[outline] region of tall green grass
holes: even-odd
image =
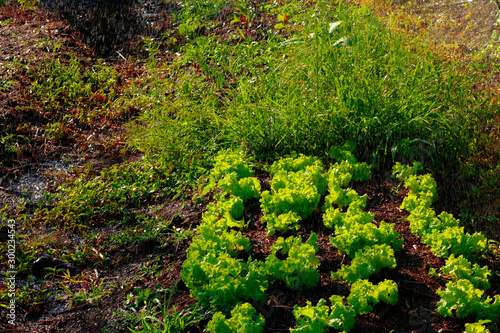
[[[453,64],[447,63],[425,50],[425,45],[407,40],[404,36],[393,33],[366,7],[349,6],[337,1],[324,1],[302,18],[302,28],[294,36],[284,39],[269,30],[267,39],[259,42],[248,40],[237,43],[224,42],[213,37],[199,37],[186,47],[169,81],[176,91],[165,103],[144,113],[131,129],[133,141],[137,147],[155,157],[172,161],[186,160],[187,164],[197,160],[203,162],[216,151],[226,146],[241,146],[260,156],[274,156],[294,151],[324,156],[331,147],[351,141],[356,144],[358,157],[372,162],[382,168],[392,164],[393,160],[420,160],[436,168],[454,162],[459,154],[466,152],[468,139],[464,128],[484,104],[482,100],[486,97],[473,93],[474,76],[461,74]]]
[[[423,151],[426,158],[434,162],[443,153],[452,154],[462,149],[462,122],[456,118],[466,117],[473,112],[477,104],[470,90],[473,83],[466,78],[455,76],[451,69],[423,50],[412,50],[400,36],[393,35],[367,8],[351,8],[337,5],[331,9],[335,14],[325,20],[315,20],[304,33],[285,43],[286,47],[282,51],[285,59],[271,68],[262,71],[258,79],[251,83],[242,80],[227,111],[228,124],[232,128],[231,137],[235,141],[241,138],[244,145],[257,153],[298,151],[320,155],[331,146],[338,145],[350,140],[355,141],[363,158],[370,158],[377,162],[387,159],[388,155],[404,155],[408,158],[415,158],[418,150]]]

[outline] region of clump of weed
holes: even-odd
[[[109,101],[113,101],[117,96],[117,85],[119,78],[119,74],[112,66],[108,65],[101,61],[96,64],[85,69],[81,61],[74,55],[70,55],[68,60],[61,59],[56,56],[36,66],[31,66],[27,74],[32,79],[31,88],[35,97],[43,103],[46,111],[56,113],[59,119],[67,119],[72,117],[81,122],[89,121],[97,115]],[[67,107],[75,108],[74,115],[69,114],[65,111]]]
[[[186,306],[183,310],[171,305],[172,296],[178,291],[177,286],[172,289],[164,289],[158,284],[155,289],[137,289],[133,292],[129,293],[123,309],[118,310],[116,314],[120,315],[119,321],[127,324],[130,331],[138,333],[145,332],[185,332],[188,328],[196,327],[199,323],[208,319],[214,312],[205,309],[196,303]]]
[[[35,9],[37,4],[40,0],[18,0],[18,2],[23,9]]]
[[[57,194],[46,194],[40,207],[35,211],[35,220],[51,225],[59,226],[65,229],[83,230],[97,224],[134,219],[136,214],[130,208],[136,207],[144,201],[162,193],[172,182],[167,170],[160,165],[139,161],[113,166],[104,170],[96,177],[84,173],[75,180],[61,185]]]

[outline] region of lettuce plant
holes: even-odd
[[[475,288],[471,281],[464,279],[448,282],[445,289],[438,290],[437,293],[442,299],[437,303],[437,312],[446,317],[455,316],[462,318],[469,316],[475,316],[476,320],[485,319],[496,321],[500,313],[500,296],[496,295],[493,299],[488,296],[486,298],[483,296],[484,292],[483,290]]]
[[[258,314],[251,304],[247,303],[240,303],[231,310],[231,316],[228,320],[222,312],[218,312],[213,315],[212,319],[208,324],[206,328],[208,332],[219,333],[259,333],[264,331],[265,320],[262,314]]]
[[[305,307],[299,307],[295,305],[293,313],[297,322],[296,328],[289,330],[293,333],[318,333],[325,332],[330,328],[340,329],[344,332],[350,331],[354,325],[356,313],[352,307],[345,305],[341,296],[333,295],[329,299],[331,303],[330,307],[325,304],[326,303],[324,299],[320,299],[316,306],[312,306],[311,302],[307,301]]]
[[[391,280],[385,280],[374,286],[369,280],[358,280],[351,285],[351,290],[347,300],[349,304],[353,307],[357,314],[365,314],[369,313],[373,310],[373,306],[379,302],[382,301],[392,305],[396,304],[398,300],[398,291],[397,284]]]
[[[207,193],[215,187],[217,178],[217,186],[222,189],[223,193],[233,195],[241,198],[245,203],[248,199],[257,198],[260,196],[260,184],[257,178],[252,177],[253,173],[246,161],[247,157],[243,152],[235,152],[228,150],[226,151],[220,151],[217,155],[215,163],[211,173],[211,177],[210,182],[203,191],[203,195]]]
[[[334,203],[339,207],[345,207],[356,201],[364,202],[363,206],[366,205],[366,196],[360,197],[356,191],[352,189],[345,190],[339,187],[330,187],[329,191],[330,193],[325,198],[325,207],[331,207]]]
[[[398,239],[399,235],[393,226],[382,221],[379,227],[371,223],[364,224],[360,223],[348,223],[340,224],[335,227],[335,236],[330,238],[331,244],[337,248],[341,254],[346,254],[353,259],[355,253],[367,246],[386,244],[390,245],[395,251],[400,250],[403,243],[403,239]]]
[[[299,221],[301,220],[300,216],[296,213],[292,211],[279,215],[275,215],[274,213],[268,215],[264,215],[260,221],[267,224],[267,230],[269,235],[273,235],[275,231],[279,231],[283,232],[287,230],[292,229],[299,230]]]
[[[290,172],[295,172],[309,168],[307,167],[312,167],[312,169],[319,170],[320,174],[323,168],[322,162],[318,158],[310,156],[307,156],[300,154],[299,157],[292,157],[282,158],[271,165],[270,169],[270,173],[273,175],[281,171]]]
[[[271,192],[267,191],[262,193],[261,202],[261,206],[264,214],[272,214],[279,215],[292,211],[296,213],[303,219],[308,218],[317,207],[321,198],[321,194],[316,183],[322,183],[321,179],[315,180],[315,176],[303,170],[288,173],[282,170],[277,173],[271,182]],[[316,177],[322,177],[319,172]]]
[[[230,150],[219,151],[216,157],[214,166],[210,174],[217,179],[221,179],[226,175],[234,172],[238,179],[249,177],[253,176],[253,173],[247,162],[247,157],[242,151],[234,152]]]
[[[480,267],[477,263],[473,264],[461,255],[461,256],[456,257],[452,254],[446,261],[445,266],[441,267],[440,270],[442,274],[454,280],[464,279],[468,280],[473,284],[475,288],[486,290],[490,288],[489,277],[491,273],[487,266]],[[431,269],[429,273],[435,275],[437,270]]]
[[[437,257],[447,257],[453,254],[457,256],[462,255],[467,258],[472,258],[475,253],[480,253],[486,251],[488,247],[488,243],[486,237],[480,233],[469,234],[464,232],[464,227],[451,227],[441,231],[437,230],[423,236],[422,239],[423,243],[431,246],[431,250]]]
[[[258,261],[244,261],[236,259],[224,253],[217,254],[209,253],[195,261],[188,259],[185,262],[181,273],[184,282],[191,291],[191,295],[203,304],[210,304],[218,310],[227,311],[231,309],[241,301],[252,300],[264,301],[267,297],[266,291],[268,287],[268,277]]]
[[[392,174],[396,177],[402,180],[406,180],[409,176],[416,175],[418,171],[422,171],[424,167],[422,163],[413,161],[413,166],[404,165],[399,162],[396,162],[392,170]]]
[[[396,261],[394,257],[394,251],[388,244],[380,244],[382,245],[367,246],[357,252],[351,262],[351,265],[344,265],[336,272],[332,272],[331,277],[334,280],[345,280],[349,285],[360,279],[365,279],[382,269],[387,267],[392,268],[396,268]]]
[[[488,320],[480,320],[479,322],[473,323],[466,323],[465,325],[466,331],[465,329],[464,333],[490,333],[490,331],[484,324],[490,323],[492,321]]]
[[[206,214],[203,215],[205,220],[205,215],[212,214],[219,217],[224,217],[230,219],[237,219],[242,217],[244,211],[243,200],[239,197],[231,195],[228,199],[219,198],[216,203],[209,203],[206,209]]]
[[[459,227],[459,221],[454,218],[453,215],[446,212],[442,212],[438,217],[435,212],[432,208],[420,207],[412,211],[411,215],[407,218],[410,223],[410,228],[413,234],[423,237],[425,235],[433,232],[434,231],[443,231],[448,228],[455,227]]]
[[[223,193],[239,197],[244,202],[250,199],[257,198],[260,196],[260,192],[261,188],[260,183],[256,177],[250,177],[238,178],[237,173],[234,172],[226,174],[222,179],[219,180],[218,185],[222,190]]]
[[[250,240],[239,232],[233,230],[229,231],[225,230],[221,231],[216,230],[211,226],[204,223],[197,228],[197,232],[201,232],[199,236],[194,238],[190,247],[187,253],[187,259],[197,260],[196,258],[204,255],[208,253],[226,253],[233,256],[237,255],[238,252],[242,250],[250,250]],[[223,219],[218,220],[223,222]]]
[[[270,277],[284,281],[289,288],[300,290],[305,287],[309,288],[315,286],[319,281],[319,274],[316,269],[320,263],[315,254],[318,248],[317,243],[318,239],[315,233],[311,233],[311,237],[303,244],[299,237],[290,237],[286,239],[279,237],[272,248],[272,254],[268,256],[264,265]],[[275,255],[279,252],[288,257],[284,260],[281,260]]]
[[[261,200],[261,207],[264,214],[263,221],[268,223],[268,232],[273,233],[275,229],[284,231],[289,226],[297,227],[297,216],[301,219],[307,219],[317,207],[321,197],[326,191],[326,183],[322,173],[323,167],[321,161],[316,158],[301,155],[296,158],[284,158],[274,163],[271,167],[271,173],[273,176],[271,183],[271,191],[266,191],[262,193]]]
[[[329,169],[335,173],[346,175],[346,176],[340,178],[344,181],[338,185],[344,184],[340,186],[345,186],[348,184],[344,182],[348,179],[351,179],[355,181],[361,181],[370,179],[371,175],[370,171],[371,167],[367,164],[363,162],[364,163],[359,163],[356,161],[351,161],[345,160],[340,163],[336,163]],[[328,179],[333,182],[335,177]],[[332,186],[333,184],[331,181],[328,186]]]
[[[365,205],[363,200],[354,200],[349,206],[345,213],[341,212],[341,210],[337,208],[329,207],[325,212],[323,216],[323,221],[324,225],[328,228],[332,228],[337,225],[341,226],[345,225],[360,224],[367,224],[372,222],[374,218],[374,214],[372,213],[364,212],[361,208]]]
[[[403,201],[401,208],[411,212],[419,207],[430,207],[432,203],[436,200],[438,196],[437,191],[437,185],[435,181],[429,173],[425,175],[419,176],[411,175],[405,179],[405,186],[409,188],[410,191],[409,194]]]

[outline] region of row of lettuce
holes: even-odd
[[[385,280],[376,285],[366,280],[373,274],[384,268],[396,268],[396,261],[394,257],[394,251],[400,249],[403,241],[393,227],[382,221],[378,227],[373,223],[374,215],[363,211],[362,208],[366,206],[367,196],[359,196],[354,189],[345,189],[351,180],[364,181],[370,178],[370,167],[364,163],[358,163],[348,149],[334,149],[330,152],[333,157],[342,162],[333,164],[324,177],[329,192],[325,198],[323,222],[326,227],[335,229],[335,236],[330,238],[330,242],[341,254],[345,254],[351,258],[351,265],[343,265],[338,271],[331,274],[332,280],[345,281],[350,285],[350,293],[346,300],[338,295],[332,295],[329,299],[330,305],[322,298],[315,307],[308,301],[305,307],[294,306],[294,314],[297,323],[294,332],[324,332],[330,327],[344,331],[352,330],[356,319],[356,315],[370,313],[374,305],[381,301],[394,305],[398,302],[398,291],[396,283],[390,280]]]
[[[330,155],[337,161],[324,173],[325,167],[319,159],[302,155],[278,160],[270,168],[270,191],[261,192],[260,182],[253,174],[245,155],[240,152],[225,151],[218,154],[210,182],[205,191],[216,190],[216,201],[208,205],[197,234],[187,252],[187,258],[183,265],[182,278],[194,298],[202,304],[210,305],[218,311],[206,327],[208,332],[263,332],[265,323],[264,315],[258,313],[254,306],[267,301],[270,288],[280,281],[290,288],[299,291],[319,285],[320,276],[317,270],[321,262],[315,256],[318,249],[318,237],[313,231],[304,243],[299,235],[277,238],[271,248],[271,253],[263,260],[253,260],[251,240],[240,232],[248,223],[243,217],[247,200],[259,199],[263,216],[260,221],[267,226],[268,235],[299,230],[301,221],[308,219],[318,208],[321,198],[324,197],[323,222],[326,227],[335,231],[329,243],[351,259],[351,263],[330,274],[333,281],[345,281],[350,287],[349,297],[333,295],[326,302],[323,298],[314,306],[308,301],[304,307],[295,306],[293,311],[297,326],[291,332],[323,332],[330,328],[348,331],[353,328],[357,315],[371,313],[374,305],[382,301],[395,306],[398,300],[398,286],[393,280],[385,280],[375,285],[367,279],[383,268],[396,268],[395,252],[401,249],[403,240],[393,226],[382,221],[377,225],[373,223],[374,215],[363,211],[368,198],[347,187],[351,180],[364,181],[370,179],[370,166],[356,161],[349,146],[330,150]],[[461,317],[473,314],[480,320],[495,320],[499,312],[499,300],[492,304],[489,298],[483,299],[481,288],[489,287],[487,276],[491,274],[487,267],[472,266],[467,259],[486,249],[487,241],[482,234],[467,235],[450,214],[442,212],[437,218],[430,205],[437,197],[436,184],[430,175],[414,176],[420,165],[409,167],[396,164],[394,172],[411,190],[401,206],[410,212],[409,220],[413,233],[422,237],[424,243],[430,245],[436,255],[449,257],[446,266],[442,268],[442,273],[453,278],[447,285],[447,289],[437,292],[443,298],[438,304],[438,312],[445,316],[454,314]],[[467,330],[471,332],[483,330],[484,321],[467,325]]]
[[[481,267],[477,262],[478,255],[484,253],[488,248],[488,240],[483,234],[479,233],[470,234],[465,232],[457,219],[447,212],[443,212],[437,216],[431,205],[437,198],[437,184],[429,174],[416,176],[417,171],[423,168],[422,164],[414,163],[412,167],[396,164],[392,172],[404,182],[405,186],[409,188],[409,193],[400,207],[410,213],[408,219],[412,233],[421,237],[422,242],[430,247],[434,255],[446,259],[445,265],[438,270],[431,269],[430,274],[450,279],[445,289],[441,289],[436,292],[441,298],[437,305],[437,312],[446,317],[456,316],[460,318],[475,317],[476,323],[466,324],[466,332],[488,332],[484,324],[495,322],[500,314],[500,296],[496,295],[493,299],[483,294],[491,287],[489,280],[492,271],[486,266]]]

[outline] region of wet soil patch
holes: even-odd
[[[40,7],[57,12],[69,25],[80,33],[81,39],[89,48],[92,54],[98,57],[112,58],[127,57],[131,54],[138,54],[145,38],[162,39],[162,35],[172,30],[175,24],[172,15],[182,9],[176,1],[163,1],[147,0],[135,1],[127,0],[123,1],[115,0],[108,1],[88,0],[79,1],[73,0],[44,0],[40,2]]]

